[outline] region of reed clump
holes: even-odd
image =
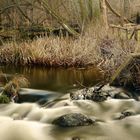
[[[14,42],[15,43],[10,43],[3,45],[5,46],[0,49],[0,63],[6,64],[25,65],[37,65],[56,66],[62,66],[66,67],[75,66],[85,66],[93,63],[98,60],[98,57],[94,54],[98,51],[95,44],[96,44],[96,40],[94,39],[87,38],[83,39],[83,37],[75,40],[67,38],[51,37],[48,38],[37,38],[39,39],[32,41],[34,42],[25,42],[18,44]]]

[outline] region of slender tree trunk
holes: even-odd
[[[1,28],[2,25],[2,14],[0,12],[0,30],[2,27]]]
[[[130,11],[131,7],[131,3],[130,0],[124,0],[124,16],[128,18],[128,19],[131,18],[131,9]]]
[[[107,10],[106,4],[105,0],[100,0],[100,4],[101,16],[101,20],[106,30],[108,30],[109,26],[108,25]]]

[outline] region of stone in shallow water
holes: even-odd
[[[107,96],[102,93],[94,93],[91,98],[93,101],[98,102],[102,102],[106,100],[107,100]]]
[[[58,118],[53,121],[53,124],[63,127],[73,127],[82,126],[86,126],[91,125],[95,123],[95,120],[93,119],[88,118],[87,116],[80,113],[70,113],[72,114],[67,114],[62,116]]]
[[[41,90],[32,89],[22,88],[19,93],[19,98],[18,103],[29,102],[36,102],[40,104],[44,104],[46,102],[50,99],[56,97],[57,97],[60,95],[57,93],[49,91]]]
[[[91,87],[93,88],[79,90],[75,92],[71,93],[70,94],[70,99],[73,100],[91,100],[95,102],[101,102],[105,101],[109,98],[122,99],[129,99],[134,97],[131,95],[132,93],[122,88],[116,88],[111,86],[110,87],[108,83],[107,85],[103,85],[102,87],[102,85],[97,87],[98,86]]]
[[[128,96],[129,95],[123,92],[118,93],[120,94],[115,94],[114,98],[117,99],[130,99],[130,97]]]
[[[120,113],[121,114],[117,114],[116,118],[115,116],[115,120],[121,120],[126,118],[127,117],[136,115],[137,114],[133,111],[131,110],[127,110]]]
[[[80,140],[80,138],[78,137],[73,137],[72,140]]]

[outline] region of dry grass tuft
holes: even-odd
[[[95,53],[99,52],[98,51],[96,44],[96,40],[94,39],[83,37],[80,38],[75,40],[67,38],[51,37],[47,38],[39,38],[36,40],[30,43],[24,42],[20,44],[14,43],[5,44],[3,48],[0,49],[0,63],[9,64],[15,64],[26,65],[35,64],[39,65],[56,66],[63,66],[67,67],[72,66],[83,66],[91,64],[95,64],[93,63],[98,60],[98,58]]]

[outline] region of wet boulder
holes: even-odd
[[[93,89],[91,88],[83,88],[85,89],[78,90],[74,92],[71,92],[70,95],[70,99],[73,100],[91,100],[91,97],[93,93]]]
[[[106,100],[108,96],[108,93],[107,92],[103,92],[100,87],[101,86],[97,87],[95,86],[91,88],[87,88],[80,90],[79,90],[73,93],[70,93],[70,98],[73,100],[91,100],[97,102],[101,102]]]
[[[71,114],[67,114],[62,116],[58,118],[53,121],[53,124],[57,125],[61,127],[71,127],[86,126],[92,125],[96,122],[94,121],[96,120],[88,118],[87,116],[80,113],[69,113]]]
[[[128,99],[132,98],[131,93],[127,91],[122,88],[119,88],[113,87],[108,84],[104,85],[95,86],[91,88],[79,90],[75,92],[71,93],[70,94],[70,99],[73,100],[91,100],[95,102],[101,102],[105,101],[109,98],[122,99]]]
[[[91,98],[92,100],[93,101],[98,102],[102,102],[106,100],[107,100],[108,95],[103,94],[105,93],[99,92],[101,93],[94,93]]]
[[[53,92],[49,91],[39,90],[34,89],[22,88],[21,90],[20,88],[19,97],[18,103],[29,102],[36,102],[40,104],[43,104],[49,101],[47,100],[51,100],[50,99],[58,96],[58,93]]]

